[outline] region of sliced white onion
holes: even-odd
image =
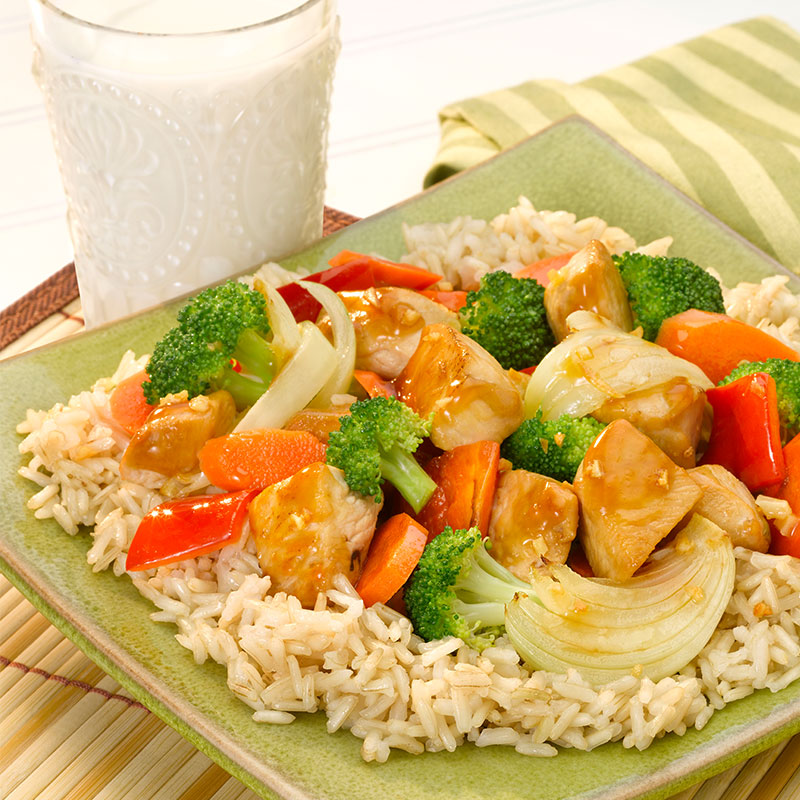
[[[607,400],[663,385],[676,378],[684,378],[703,391],[714,386],[699,367],[670,353],[665,349],[638,336],[618,329],[588,312],[576,312],[568,317],[568,323],[574,331],[546,355],[530,378],[525,396],[525,414],[532,418],[541,407],[543,419],[550,420],[565,414],[576,417],[586,416],[601,407]]]
[[[287,303],[274,287],[262,283],[262,290],[265,295],[267,308],[266,309],[273,337],[270,343],[280,362],[284,361],[288,356],[296,351],[300,344],[301,335],[293,314]]]
[[[331,323],[334,346],[336,353],[336,367],[332,375],[311,402],[312,406],[323,408],[329,406],[334,395],[346,393],[350,386],[355,366],[356,352],[356,338],[353,323],[341,298],[328,287],[314,282],[300,281],[299,285],[306,289],[322,306],[329,316]]]
[[[333,347],[314,323],[306,321],[299,324],[299,345],[274,379],[266,391],[249,410],[235,428],[236,432],[260,428],[281,428],[296,413],[305,407],[327,382],[336,367],[336,355]]]
[[[599,686],[632,673],[656,681],[677,671],[691,661],[708,642],[728,604],[734,586],[735,562],[730,538],[715,524],[696,514],[671,545],[663,549],[640,574],[622,583],[581,577],[562,565],[550,565],[537,570],[532,581],[534,596],[517,595],[506,607],[506,631],[514,647],[531,667],[561,673],[575,667],[587,681]]]

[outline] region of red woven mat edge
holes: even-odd
[[[0,350],[6,347],[36,325],[60,310],[79,295],[74,265],[70,263],[56,272],[32,290],[0,312]],[[323,226],[323,235],[327,235],[358,221],[358,218],[333,208],[325,207]]]

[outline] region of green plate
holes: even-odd
[[[89,536],[67,537],[53,521],[37,522],[24,505],[34,486],[17,476],[19,436],[13,431],[28,407],[47,408],[112,372],[125,348],[145,353],[171,324],[174,308],[166,306],[1,363],[0,494],[4,501],[0,543],[0,569],[50,621],[142,702],[235,776],[265,797],[371,800],[378,798],[449,800],[532,798],[538,799],[664,797],[737,762],[800,730],[800,682],[778,693],[759,692],[718,712],[704,730],[664,737],[643,753],[610,743],[590,753],[565,750],[551,760],[521,756],[508,748],[463,746],[455,752],[413,756],[395,752],[384,765],[362,763],[359,740],[345,732],[328,736],[323,714],[302,717],[288,727],[253,723],[249,709],[227,691],[224,670],[216,665],[195,666],[190,653],[176,643],[172,626],[151,623],[147,615],[153,610],[126,579],[92,573],[85,560]],[[404,251],[399,224],[448,220],[463,213],[486,219],[512,206],[523,193],[539,208],[568,209],[580,215],[598,215],[627,230],[641,243],[668,234],[675,237],[673,252],[717,269],[728,283],[784,272],[783,268],[700,208],[583,120],[572,118],[550,128],[491,161],[320,242],[285,263],[317,267],[342,248],[377,251],[394,258]],[[800,291],[800,282],[792,275],[792,288]]]

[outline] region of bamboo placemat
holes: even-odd
[[[4,577],[0,576],[0,800],[257,800],[257,796],[127,694],[125,690],[52,626]],[[73,270],[69,266],[0,314],[0,360],[78,332],[84,327]],[[800,734],[676,796],[671,800],[795,800],[800,797]],[[354,217],[326,208],[325,234],[354,222]]]

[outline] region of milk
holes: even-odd
[[[330,0],[314,0],[298,8],[296,0],[137,0],[114,4],[104,0],[58,0],[58,10],[40,0],[33,0],[34,71],[43,91],[68,203],[68,217],[85,316],[89,325],[120,317],[301,248],[321,235],[328,114],[333,68],[338,50],[337,20]],[[276,19],[264,23],[265,9]]]

